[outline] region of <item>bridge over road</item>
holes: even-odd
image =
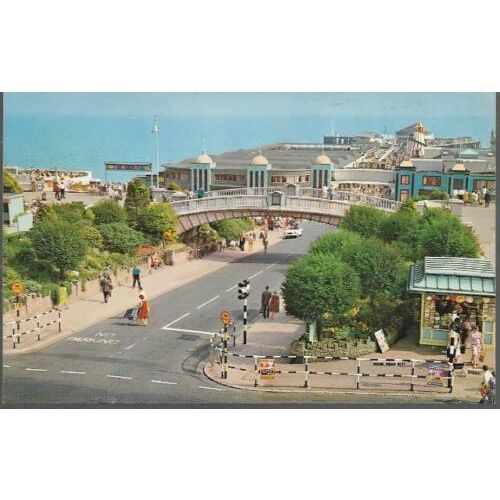
[[[355,193],[342,191],[333,191],[329,197],[325,197],[321,189],[304,188],[290,186],[281,190],[274,188],[245,188],[207,192],[203,198],[189,200],[171,203],[179,219],[179,234],[204,224],[221,220],[243,217],[258,217],[275,216],[290,217],[315,221],[337,226],[351,205],[364,205],[390,212],[396,211],[401,204],[397,201]]]

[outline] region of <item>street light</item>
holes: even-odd
[[[151,130],[154,135],[156,152],[156,171],[157,173],[156,188],[159,188],[159,154],[158,135],[159,131],[160,131],[158,123],[158,118],[155,114],[153,126],[152,130]],[[154,175],[152,170],[151,177],[151,187],[154,187],[153,183]]]

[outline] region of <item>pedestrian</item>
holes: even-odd
[[[65,192],[66,186],[64,182],[65,181],[61,181],[61,182],[59,185],[59,192],[60,196],[59,198],[60,200],[65,199]]]
[[[478,196],[477,190],[474,190],[471,194],[471,199],[473,207],[478,205],[479,198],[479,194]]]
[[[491,375],[492,375],[489,382],[489,392],[487,397],[489,405],[490,404],[496,404],[496,374],[495,370],[492,370]]]
[[[462,352],[464,355],[465,351],[465,347],[466,343],[470,337],[472,330],[473,325],[470,320],[470,316],[467,316],[462,322],[460,328],[460,335],[462,348]]]
[[[492,373],[487,365],[483,365],[482,370],[483,368],[483,373],[480,391],[482,398],[480,401],[481,404],[488,402],[490,389],[490,382],[492,377]]]
[[[470,333],[471,351],[471,364],[473,368],[477,368],[480,354],[483,348],[482,334],[478,329],[476,325],[473,325],[471,335]]]
[[[105,303],[108,303],[108,300],[111,295],[111,291],[113,287],[110,277],[103,274],[101,277],[100,284],[101,290],[103,294]]]
[[[460,349],[460,336],[458,332],[454,329],[450,329],[448,337],[447,355],[449,363],[453,363],[460,354],[461,354]]]
[[[269,301],[269,310],[271,314],[271,320],[275,320],[274,319],[275,314],[279,313],[280,307],[280,298],[277,292],[275,291],[274,290]]]
[[[485,196],[488,190],[486,187],[483,187],[481,190],[482,194],[482,198],[484,202],[484,200]]]
[[[484,195],[484,204],[485,208],[488,208],[491,200],[491,195],[488,189]]]
[[[265,234],[262,241],[264,248],[264,253],[267,253],[268,243],[269,245],[267,234]]]
[[[141,270],[138,266],[135,266],[132,271],[133,283],[132,288],[135,288],[136,283],[138,284],[139,290],[143,291],[142,290],[142,285],[140,280]]]
[[[242,235],[241,234],[239,241],[239,246],[241,251],[243,252],[245,250],[245,246],[246,240],[244,236]]]
[[[269,305],[272,294],[269,290],[269,286],[266,286],[264,291],[262,292],[261,299],[261,312],[263,315],[264,319],[268,319],[269,317]]]
[[[53,182],[53,190],[55,194],[55,198],[58,202],[60,199],[60,189],[59,184],[55,179]]]
[[[137,317],[141,322],[140,324],[143,326],[147,326],[149,316],[150,312],[150,307],[146,297],[145,294],[140,294],[139,297],[140,301],[137,307]]]
[[[248,239],[248,249],[249,253],[252,253],[253,251],[253,246],[254,240],[252,235],[250,235]]]

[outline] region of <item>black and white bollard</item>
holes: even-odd
[[[246,345],[247,343],[247,299],[245,298],[243,306],[243,344]]]

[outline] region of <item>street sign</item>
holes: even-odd
[[[12,292],[18,295],[22,294],[24,291],[24,286],[21,282],[17,281],[12,283],[11,288]]]
[[[228,311],[222,311],[220,315],[220,318],[223,324],[226,325],[230,324],[232,320],[231,315]]]
[[[259,359],[259,370],[261,379],[270,380],[275,380],[275,359]]]
[[[438,386],[444,386],[442,378],[446,378],[449,374],[449,373],[441,364],[437,363],[433,363],[429,365],[428,364],[427,385]]]
[[[383,332],[383,330],[379,330],[374,333],[376,340],[381,352],[383,353],[389,350],[389,346],[387,342],[386,338]]]

